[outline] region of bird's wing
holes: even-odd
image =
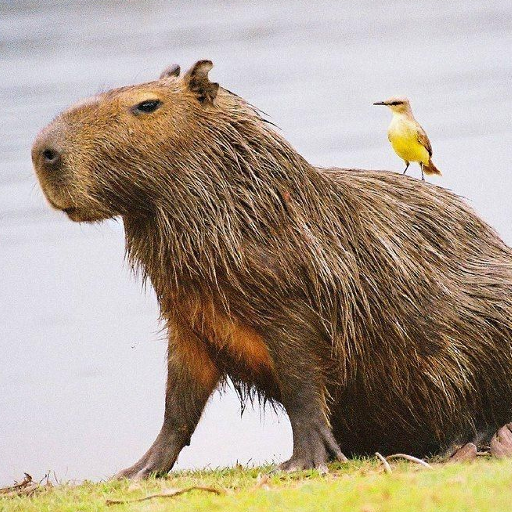
[[[418,123],[417,128],[418,126],[417,135],[417,139],[420,144],[428,150],[429,156],[432,156],[432,149],[431,144],[428,137],[426,133],[420,125]]]

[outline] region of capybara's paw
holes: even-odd
[[[490,447],[490,452],[492,456],[499,458],[508,458],[512,457],[512,423],[509,423],[504,426],[500,428],[491,440]]]
[[[294,439],[294,452],[291,458],[279,466],[280,470],[291,472],[310,469],[315,469],[322,473],[328,473],[327,462],[330,460],[335,460],[343,462],[348,460],[341,451],[330,429],[326,426],[307,431],[298,439]]]
[[[112,478],[117,479],[143,480],[153,476],[158,477],[164,477],[172,468],[177,457],[176,450],[159,449],[152,447],[139,461],[132,466],[121,471]]]
[[[473,443],[470,442],[459,448],[455,452],[451,454],[447,460],[449,462],[466,462],[474,460],[477,458],[477,446]]]
[[[141,477],[138,477],[139,472],[141,468],[136,463],[135,465],[120,471],[111,478],[115,480],[120,479],[133,479],[131,480],[141,479]]]
[[[283,471],[292,472],[305,470],[312,469],[316,469],[319,473],[324,474],[328,473],[327,458],[323,460],[309,457],[298,457],[292,456],[290,459],[279,465],[279,470]]]
[[[159,470],[150,466],[139,468],[131,467],[121,471],[114,476],[114,479],[122,479],[139,480],[143,480],[153,476],[156,477],[164,477],[169,471],[165,471]]]
[[[114,476],[114,479],[119,479],[142,480],[146,479],[153,476],[156,477],[163,477],[167,475],[171,468],[167,465],[162,466],[162,465],[148,463],[142,466],[138,463],[134,465],[121,471]]]

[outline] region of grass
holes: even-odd
[[[271,467],[226,469],[172,473],[168,479],[155,479],[139,483],[132,483],[125,481],[93,483],[87,482],[77,485],[66,484],[43,489],[31,496],[0,498],[0,512],[94,512],[107,510],[111,512],[138,511],[156,512],[163,511],[189,512],[200,511],[258,512],[262,511],[353,512],[408,512],[412,511],[495,512],[512,510],[512,460],[479,460],[473,463],[436,465],[431,470],[406,462],[392,462],[393,474],[384,474],[382,466],[375,458],[331,466],[329,474],[323,476],[314,471],[295,474],[271,473]],[[207,486],[222,490],[224,494],[218,495],[197,490],[176,497],[156,498],[141,502],[107,506],[106,499],[133,499],[189,486]]]

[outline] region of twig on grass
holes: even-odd
[[[424,467],[429,469],[433,469],[433,467],[429,464],[423,460],[407,454],[398,453],[396,454],[390,455],[386,457],[387,460],[400,458],[405,459],[423,466]]]
[[[0,498],[7,498],[26,495],[31,495],[37,490],[41,488],[40,483],[34,482],[32,478],[28,473],[24,473],[24,478],[21,482],[8,487],[0,488]]]
[[[393,473],[391,467],[386,459],[378,452],[375,453],[375,454],[377,458],[381,461],[384,467],[384,471],[389,474]]]
[[[24,473],[24,477],[23,481],[15,485],[2,488],[0,488],[0,494],[7,494],[9,493],[25,487],[33,481],[31,475],[27,474],[29,473]]]
[[[213,493],[217,495],[225,494],[222,490],[210,487],[195,486],[191,486],[183,489],[172,489],[166,492],[153,494],[142,498],[134,499],[119,500],[107,499],[106,501],[106,505],[126,504],[145,501],[157,498],[172,498],[187,493],[191,491],[198,490]]]

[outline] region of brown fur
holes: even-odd
[[[201,337],[208,341],[208,346],[216,353],[223,352],[236,362],[239,368],[243,369],[245,380],[257,377],[261,373],[272,373],[273,369],[272,361],[262,337],[251,327],[245,326],[234,319],[218,313],[215,307],[211,302],[206,304],[194,301],[193,303],[186,303],[180,307],[182,321]],[[175,324],[171,319],[170,326],[170,332],[177,332]],[[200,365],[206,364],[201,360]]]
[[[262,398],[282,403],[290,417],[294,434],[294,455],[285,468],[322,467],[328,455],[342,457],[329,431],[347,453],[401,450],[420,455],[440,451],[454,444],[482,438],[512,418],[512,250],[459,198],[445,189],[387,172],[315,168],[308,163],[245,101],[207,80],[208,64],[201,63],[180,79],[174,69],[158,81],[109,91],[71,108],[44,130],[34,145],[33,156],[39,179],[50,202],[78,222],[123,216],[128,259],[152,283],[170,331],[169,376],[164,427],[148,454],[121,475],[138,476],[167,471],[190,436],[213,387],[229,377],[243,397],[257,392]],[[58,172],[48,172],[41,160],[42,149],[52,146],[60,151]],[[134,105],[155,97],[163,103],[152,114],[134,114]]]
[[[214,388],[220,377],[220,373],[211,359],[205,346],[195,332],[186,324],[182,322],[176,321],[171,325],[169,330],[172,334],[173,342],[173,350],[169,355],[170,358],[174,358],[179,366],[192,374],[192,378],[205,388]]]

